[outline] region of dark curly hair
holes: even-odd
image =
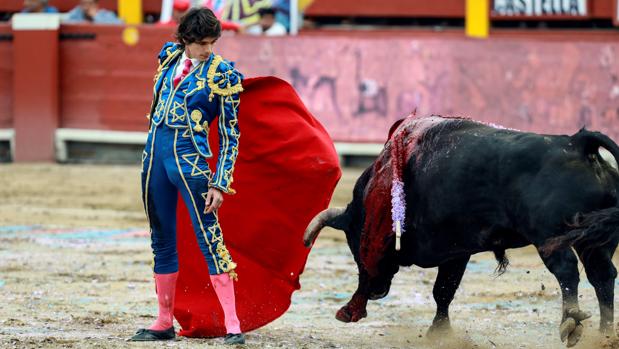
[[[181,19],[175,35],[181,47],[184,49],[185,45],[200,41],[206,38],[219,38],[221,35],[221,25],[218,19],[210,9],[206,8],[193,8],[186,13]]]

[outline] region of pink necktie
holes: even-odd
[[[186,59],[184,63],[184,66],[181,74],[174,78],[173,83],[174,83],[174,87],[178,87],[177,86],[180,82],[184,78],[188,75],[192,67],[192,63],[191,59]]]

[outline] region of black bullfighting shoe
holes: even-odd
[[[245,344],[245,338],[244,334],[240,333],[241,334],[227,334],[224,338],[224,344],[228,345]]]
[[[175,332],[174,327],[167,328],[169,329],[159,331],[155,330],[145,329],[139,329],[134,336],[133,335],[128,341],[154,341],[171,340],[175,338]]]

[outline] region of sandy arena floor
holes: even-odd
[[[173,342],[137,344],[124,341],[137,327],[149,324],[154,318],[156,303],[149,263],[151,256],[148,239],[142,236],[129,238],[134,232],[148,229],[140,200],[139,167],[35,165],[12,165],[0,165],[0,348],[99,348],[220,347],[222,339],[196,339],[180,338]],[[334,314],[349,298],[356,286],[356,267],[340,232],[324,230],[310,255],[305,272],[301,277],[302,289],[293,295],[292,306],[282,318],[246,336],[250,348],[563,348],[558,335],[560,299],[557,281],[543,266],[535,251],[530,248],[507,251],[512,265],[503,276],[496,278],[494,257],[487,253],[474,256],[451,308],[451,319],[456,335],[433,342],[424,336],[436,309],[431,293],[436,269],[404,268],[396,276],[390,295],[380,301],[370,302],[366,319],[354,324],[345,324],[335,320]],[[600,336],[596,331],[599,315],[593,289],[581,271],[581,307],[595,314],[586,324],[585,333],[577,348],[619,348],[618,342]],[[340,207],[348,202],[355,179],[360,175],[361,170],[346,170],[331,204]]]

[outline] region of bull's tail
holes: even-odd
[[[329,208],[324,210],[315,216],[309,224],[305,231],[303,239],[306,247],[310,247],[321,230],[325,227],[331,227],[340,230],[346,230],[350,223],[350,216],[347,208]]]
[[[495,270],[495,275],[496,273],[497,277],[502,275],[506,272],[507,268],[509,265],[509,260],[507,257],[505,249],[498,249],[493,251],[495,256],[495,258],[498,264]]]
[[[576,217],[575,223],[571,225],[572,230],[566,233],[565,235],[547,240],[540,250],[544,255],[549,255],[557,250],[569,247],[575,244],[584,245],[587,249],[598,247],[606,244],[616,239],[619,235],[619,207],[613,207],[596,211]]]

